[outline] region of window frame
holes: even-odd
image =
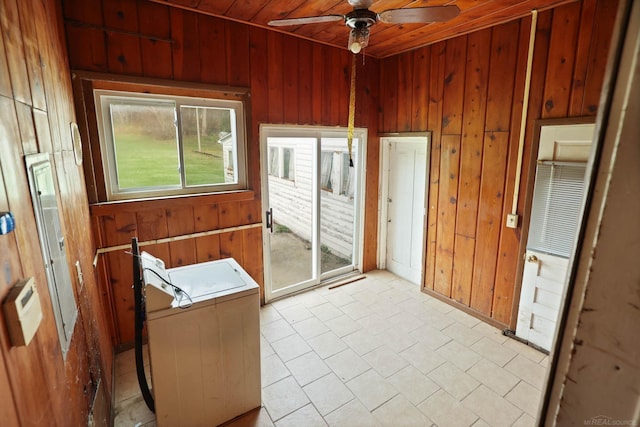
[[[93,87],[92,94],[95,108],[100,150],[102,159],[103,180],[107,201],[115,201],[185,195],[221,193],[232,191],[248,190],[248,185],[246,103],[242,98],[230,98],[223,96],[217,97],[216,93],[196,94],[189,93],[185,94],[178,93],[174,90],[165,91],[157,90],[145,92],[114,88],[97,88]],[[176,128],[176,137],[178,146],[177,157],[180,167],[180,186],[165,186],[149,187],[142,189],[119,189],[117,179],[117,167],[109,114],[109,110],[105,109],[101,100],[102,96],[112,96],[144,100],[148,99],[163,102],[175,102]],[[236,173],[237,181],[233,183],[226,183],[203,185],[186,185],[180,112],[180,107],[200,107],[232,109],[235,113],[235,135],[236,161],[237,169]],[[227,171],[223,166],[223,175]]]

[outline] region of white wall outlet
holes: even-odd
[[[506,226],[508,228],[517,228],[518,226],[518,215],[516,214],[509,214],[507,215]]]

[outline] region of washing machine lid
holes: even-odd
[[[168,274],[172,283],[182,289],[194,302],[200,300],[220,297],[248,290],[257,289],[258,285],[250,277],[239,265],[235,260],[229,258],[213,261],[174,268],[168,270]]]

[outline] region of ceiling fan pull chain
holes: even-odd
[[[352,62],[352,66],[350,84],[349,112],[348,123],[347,142],[348,146],[349,160],[349,166],[353,167],[354,165],[352,157],[352,148],[354,129],[355,110],[356,78],[356,59],[357,55],[353,53]]]

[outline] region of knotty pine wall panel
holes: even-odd
[[[16,231],[0,237],[0,299],[4,298],[11,287],[19,280],[31,277],[35,279],[43,311],[43,319],[33,340],[28,346],[12,347],[2,315],[0,319],[0,396],[1,400],[0,419],[1,425],[86,425],[98,383],[102,380],[103,399],[111,401],[112,362],[113,348],[92,262],[95,251],[82,168],[76,164],[71,142],[70,123],[76,122],[66,48],[61,30],[61,4],[54,0],[21,1],[6,0],[0,11],[0,45],[2,53],[0,60],[0,195],[0,211],[12,211],[16,219]],[[78,316],[67,355],[63,357],[60,347],[28,183],[24,156],[38,153],[47,153],[51,161],[69,270],[78,310]],[[79,280],[74,265],[77,261],[83,273],[83,282]],[[108,425],[109,420],[95,420],[97,425]]]
[[[379,132],[431,131],[431,162],[429,172],[429,196],[426,225],[425,279],[423,287],[496,324],[510,327],[513,306],[517,303],[519,250],[521,229],[505,228],[506,214],[511,211],[523,101],[524,83],[531,17],[518,20],[380,60],[380,99]],[[583,0],[542,12],[538,16],[529,106],[525,131],[524,158],[518,205],[521,223],[528,220],[522,217],[532,142],[534,120],[542,118],[596,116],[617,3],[604,0]],[[409,80],[414,90],[406,90]]]
[[[243,24],[141,0],[64,0],[64,16],[71,68],[80,71],[93,71],[130,77],[136,76],[249,88],[250,95],[247,114],[249,187],[252,197],[248,200],[228,200],[214,196],[178,198],[180,206],[160,207],[152,201],[121,202],[110,207],[96,204],[106,201],[98,147],[94,108],[90,98],[91,84],[77,83],[76,103],[82,112],[83,134],[93,148],[91,155],[93,165],[87,163],[85,171],[95,227],[94,233],[100,248],[129,243],[134,234],[142,241],[236,227],[261,222],[259,127],[261,123],[347,126],[351,57],[348,52]],[[364,64],[358,57],[356,126],[370,128],[367,152],[368,167],[364,245],[364,270],[376,268],[378,162],[377,115],[378,61],[368,58]],[[263,284],[261,228],[250,228],[215,235],[169,242],[163,249],[168,267],[231,256],[237,259],[259,284]],[[121,253],[100,255],[101,284],[112,318],[110,324],[115,344],[131,343],[133,335],[133,305],[129,273],[119,269],[130,269]]]

